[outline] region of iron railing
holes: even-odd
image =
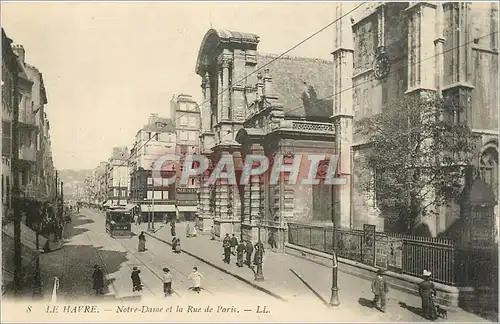
[[[468,247],[459,247],[452,240],[439,238],[411,236],[391,233],[375,233],[375,246],[376,256],[370,265],[389,269],[393,271],[420,277],[424,269],[432,272],[433,281],[451,285],[494,285],[497,281],[496,276],[498,271],[490,269],[497,269],[497,253],[491,249],[479,250]],[[295,245],[330,254],[333,250],[334,243],[333,226],[292,223],[288,223],[288,242]],[[363,263],[363,254],[370,252],[364,244],[364,233],[360,230],[351,230],[337,229],[337,256]]]

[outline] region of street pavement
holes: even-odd
[[[174,294],[168,298],[172,301],[193,298],[220,298],[229,291],[235,294],[266,299],[267,295],[216,269],[205,264],[186,254],[175,254],[164,244],[153,244],[149,241],[147,245],[148,251],[137,253],[138,241],[136,234],[131,238],[113,239],[105,231],[105,218],[102,212],[83,208],[79,214],[74,214],[65,234],[65,243],[62,249],[41,255],[42,282],[45,300],[50,300],[55,277],[59,278],[59,290],[57,294],[57,301],[94,301],[98,298],[107,300],[132,301],[144,300],[150,298],[164,298],[161,278],[163,268],[168,266],[173,277],[173,286]],[[106,296],[95,297],[92,290],[92,278],[93,268],[95,264],[102,266],[106,275],[107,283]],[[191,281],[186,278],[191,273],[193,266],[197,266],[204,277],[202,281],[202,292],[198,294],[190,290]],[[132,286],[130,276],[133,266],[140,268],[143,287],[142,293],[132,292]]]
[[[177,225],[177,234],[181,239],[181,247],[184,253],[192,255],[208,264],[230,273],[241,281],[246,282],[250,285],[256,285],[295,304],[300,305],[315,303],[327,307],[331,294],[331,284],[332,272],[331,268],[294,256],[267,250],[264,256],[263,269],[265,280],[260,282],[254,280],[254,271],[247,267],[240,268],[236,266],[236,259],[233,255],[229,265],[222,261],[222,243],[218,241],[211,241],[209,235],[199,235],[193,238],[186,238],[184,225],[182,223]],[[419,322],[426,321],[419,314],[421,302],[419,297],[394,289],[389,294],[386,313],[382,313],[368,305],[373,296],[371,292],[371,282],[339,271],[338,280],[340,306],[330,310],[337,320],[348,321],[377,321]],[[135,232],[146,231],[151,238],[148,243],[150,247],[154,238],[159,239],[161,243],[169,244],[172,240],[170,233],[170,226],[157,223],[155,232],[147,232],[147,223],[139,226],[132,225]],[[448,319],[438,321],[458,322],[486,322],[486,319],[459,309],[453,309],[448,312]]]
[[[424,321],[417,313],[421,303],[418,297],[394,290],[390,292],[386,314],[365,305],[373,298],[369,281],[340,272],[338,283],[341,306],[330,308],[325,305],[330,299],[331,275],[330,268],[290,255],[266,251],[264,258],[264,282],[254,281],[254,271],[247,267],[237,268],[234,255],[229,266],[223,262],[221,242],[211,241],[209,236],[203,235],[193,238],[186,238],[182,223],[177,230],[184,253],[174,254],[171,249],[170,225],[156,223],[156,232],[148,232],[145,252],[138,252],[138,234],[142,231],[147,231],[147,223],[132,227],[134,234],[132,238],[113,239],[105,231],[105,213],[91,209],[82,209],[79,214],[73,214],[72,221],[66,228],[64,246],[59,250],[40,255],[44,299],[50,301],[55,277],[59,278],[58,302],[82,302],[109,301],[114,303],[143,302],[152,299],[158,302],[168,299],[168,303],[189,303],[193,300],[214,302],[230,306],[235,303],[253,308],[257,305],[268,305],[287,308],[282,312],[275,312],[276,317],[266,316],[262,320],[324,321],[377,322],[396,321],[401,322]],[[106,275],[106,296],[95,297],[92,290],[92,273],[94,264],[102,265]],[[448,313],[448,322],[485,322],[481,317],[459,310]],[[163,267],[168,267],[172,272],[174,294],[166,299],[163,295],[161,277]],[[201,285],[203,289],[199,295],[189,290],[191,283],[187,277],[196,265],[203,276]],[[144,287],[142,292],[132,292],[130,274],[135,265],[141,270],[141,277]],[[400,302],[404,303],[409,307],[401,308]],[[272,294],[286,301],[277,300]]]

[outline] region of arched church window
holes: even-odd
[[[483,181],[489,184],[497,197],[498,199],[498,153],[497,149],[493,147],[488,147],[482,154],[480,160],[480,166],[479,175]]]

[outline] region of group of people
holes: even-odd
[[[167,297],[173,294],[172,285],[173,278],[168,267],[163,268],[163,273],[162,280],[164,296]],[[190,275],[188,275],[188,279],[192,280],[192,285],[189,289],[194,291],[200,294],[201,288],[201,280],[204,276],[198,271],[197,267],[193,267],[193,269]],[[140,276],[141,271],[137,267],[133,267],[131,275],[132,285],[132,291],[142,291],[142,282]]]
[[[92,289],[95,291],[95,296],[104,294],[104,273],[102,267],[96,264],[92,275],[93,283]],[[163,270],[162,282],[163,284],[163,290],[165,297],[169,296],[173,293],[172,286],[173,277],[172,276],[169,268],[165,267]],[[132,270],[130,278],[132,282],[132,292],[141,292],[143,287],[140,275],[142,271],[135,265]],[[192,285],[189,289],[198,293],[200,293],[201,289],[201,280],[204,276],[198,271],[197,267],[193,267],[193,269],[190,275],[188,275],[188,279],[192,280]]]
[[[423,281],[419,283],[418,288],[422,303],[422,316],[427,319],[433,321],[438,318],[435,301],[436,297],[436,290],[434,284],[430,279],[431,275],[431,271],[424,270],[423,275]],[[372,304],[373,306],[378,308],[380,302],[380,311],[385,312],[386,306],[387,295],[389,291],[388,285],[385,277],[384,276],[384,270],[379,269],[376,276],[372,282],[372,290],[374,297]]]
[[[262,263],[262,260],[264,252],[264,244],[260,241],[253,245],[250,241],[246,241],[242,240],[239,242],[234,233],[231,238],[227,232],[222,243],[224,254],[224,263],[230,264],[231,255],[237,255],[237,260],[236,265],[239,267],[244,267],[244,262],[247,266],[252,267],[251,258],[252,260],[252,253],[254,256],[253,264],[256,265]],[[244,257],[246,253],[246,263],[244,261]]]

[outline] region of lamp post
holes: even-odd
[[[331,292],[332,290],[331,296],[330,303],[329,303],[331,307],[336,307],[340,305],[338,293],[338,282],[337,284],[338,278],[338,263],[336,251],[337,245],[337,235],[335,218],[335,214],[332,212],[333,232],[333,238],[332,261],[332,283]]]
[[[42,224],[38,221],[35,226],[36,234],[36,249],[38,256],[37,254],[35,269],[35,273],[34,284],[33,293],[34,297],[41,299],[43,296],[41,284],[40,262],[39,257],[40,250],[39,241],[39,236],[41,225]]]
[[[258,220],[258,240],[257,245],[258,249],[256,251],[256,258],[257,270],[255,274],[255,280],[258,281],[263,281],[264,279],[262,264],[263,262],[263,245],[261,241],[261,229],[262,225],[263,217],[262,213],[259,213]]]
[[[151,231],[153,232],[155,231],[155,227],[154,210],[154,205],[155,199],[154,195],[155,191],[153,189],[152,204],[152,210],[151,214],[152,222],[152,226]]]

